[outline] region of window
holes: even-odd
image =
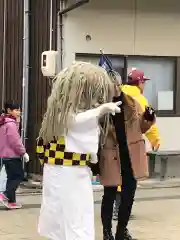
[[[151,80],[146,83],[144,94],[147,98],[150,104],[157,110],[158,116],[167,116],[165,117],[174,116],[180,116],[180,57],[172,57],[140,56],[135,56],[113,55],[108,55],[108,56],[112,62],[114,69],[122,75],[123,83],[126,82],[128,68],[136,67],[144,71],[145,73]],[[98,65],[100,54],[96,54],[76,53],[76,59],[82,61],[88,61]],[[164,100],[162,99],[164,106],[164,110],[158,110],[158,92],[173,92],[173,96],[171,100],[165,99],[166,103],[164,105]],[[166,105],[167,101],[172,101],[172,109],[166,109]]]
[[[124,56],[114,55],[107,55],[108,57],[111,61],[114,69],[120,74],[123,79],[125,78],[126,72],[125,74],[126,70],[125,67],[126,61],[124,60],[126,60]],[[90,62],[94,64],[98,65],[100,57],[100,54],[89,54],[77,53],[76,56],[76,60]]]
[[[174,87],[175,65],[175,60],[174,58],[150,57],[138,57],[134,56],[132,57],[128,57],[127,62],[128,68],[136,67],[144,71],[146,76],[150,78],[150,81],[147,81],[145,87],[144,94],[147,98],[150,104],[156,109],[158,109],[158,92],[162,91],[167,92],[172,91],[174,96]],[[168,101],[172,101],[173,102],[172,111],[174,110],[174,103],[175,105],[174,99],[168,99]],[[163,110],[167,110],[165,105],[162,107],[166,108]]]

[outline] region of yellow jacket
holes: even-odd
[[[143,94],[141,94],[140,90],[137,86],[127,85],[122,85],[121,87],[121,91],[130,96],[136,99],[139,104],[140,104],[143,110],[144,111],[145,111],[145,107],[149,105],[147,100]],[[160,138],[158,129],[156,125],[154,124],[145,134],[145,135],[151,144],[152,147],[158,147],[156,146],[160,145]]]

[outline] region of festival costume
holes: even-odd
[[[44,152],[44,164],[45,162],[44,171],[43,198],[39,223],[39,231],[41,235],[53,240],[68,239],[85,239],[90,240],[94,239],[94,217],[93,194],[91,182],[91,176],[90,171],[87,165],[90,158],[90,152],[97,152],[99,132],[98,122],[96,116],[89,116],[88,111],[83,113],[83,118],[81,113],[76,116],[76,121],[73,127],[68,132],[67,136],[63,137],[57,141],[51,143],[46,148]],[[39,145],[37,151],[42,155],[44,146]]]
[[[96,108],[82,111],[82,110],[73,115],[73,120],[63,135],[57,139],[53,139],[48,143],[45,144],[43,140],[39,137],[37,148],[38,157],[44,166],[42,203],[41,208],[38,228],[40,235],[50,240],[95,240],[94,219],[94,209],[93,192],[91,180],[91,172],[88,166],[90,162],[95,164],[97,161],[97,156],[99,141],[100,130],[98,122],[100,117],[107,113],[112,113],[119,112],[120,110],[117,103],[106,103]]]

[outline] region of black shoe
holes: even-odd
[[[134,240],[130,234],[127,228],[124,233],[124,239],[122,240]]]
[[[114,237],[111,230],[109,230],[105,229],[103,232],[103,240],[114,240]]]
[[[116,233],[116,237],[115,240],[135,240],[137,239],[133,239],[128,230],[126,229],[123,233],[119,233],[119,232]]]

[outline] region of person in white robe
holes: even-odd
[[[105,70],[90,63],[80,62],[74,62],[69,68],[65,69],[58,74],[53,83],[52,91],[47,104],[47,110],[44,117],[39,135],[37,147],[37,153],[40,160],[44,166],[43,181],[43,189],[42,200],[38,228],[40,235],[50,240],[95,240],[94,211],[93,191],[92,187],[90,170],[87,164],[97,162],[97,156],[100,132],[105,136],[108,125],[108,114],[114,114],[121,111],[119,106],[122,102],[112,103],[111,100],[114,94],[114,85]],[[104,117],[104,125],[102,130],[99,125],[99,118]]]

